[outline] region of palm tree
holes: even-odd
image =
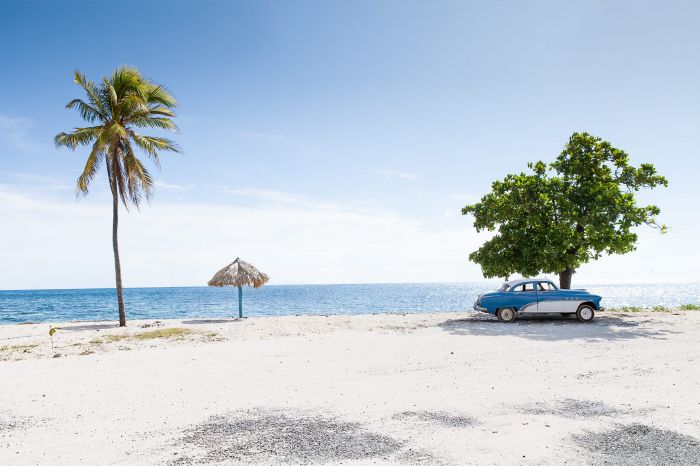
[[[136,128],[155,128],[169,130],[177,130],[172,119],[175,115],[172,110],[177,103],[166,89],[141,76],[135,68],[124,66],[115,71],[109,78],[105,77],[99,85],[87,80],[81,73],[76,71],[74,81],[86,92],[86,99],[73,99],[65,108],[76,109],[84,120],[94,126],[76,128],[70,133],[60,132],[55,138],[56,145],[69,147],[74,150],[79,146],[92,146],[83,171],[77,180],[76,195],[87,195],[90,183],[97,173],[100,165],[104,160],[113,200],[113,220],[112,239],[120,326],[126,326],[126,316],[123,298],[121,272],[118,244],[118,212],[120,199],[127,210],[130,204],[138,208],[143,199],[150,199],[155,185],[152,177],[134,152],[134,145],[139,148],[159,167],[159,151],[180,151],[175,143],[166,138],[142,135],[136,132]]]

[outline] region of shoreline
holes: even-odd
[[[140,318],[130,319],[127,313],[127,328],[131,322],[172,321],[193,320],[228,320],[232,321],[254,319],[300,318],[307,317],[352,317],[377,316],[381,315],[394,316],[445,314],[471,313],[477,315],[488,315],[485,313],[470,309],[462,309],[458,310],[435,310],[372,312],[350,313],[319,313],[297,314],[261,315],[244,316],[242,319],[234,316],[208,315],[195,315],[178,317],[158,318]],[[596,312],[596,317],[608,314],[617,314],[668,313],[673,314],[700,311],[700,306],[689,304],[695,308],[689,309],[682,309],[686,304],[677,307],[657,306],[642,307],[632,306],[627,306],[608,308]],[[118,326],[118,319],[82,319],[80,320],[64,320],[13,322],[0,322],[0,329],[4,326],[48,325],[55,327],[62,325],[77,323],[114,323]],[[560,313],[550,313],[548,314],[540,314],[544,319],[558,316]],[[533,315],[519,316],[519,319],[529,319]]]

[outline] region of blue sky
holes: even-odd
[[[123,63],[136,66],[147,76],[168,86],[179,100],[179,134],[173,135],[185,154],[164,156],[155,200],[140,211],[123,215],[122,242],[125,281],[128,286],[202,285],[217,268],[239,255],[267,270],[275,283],[466,281],[481,279],[479,268],[465,259],[487,237],[473,233],[470,219],[459,214],[460,207],[486,193],[492,180],[525,168],[528,160],[553,160],[572,131],[589,131],[628,151],[634,163],[651,162],[670,180],[670,188],[640,196],[662,207],[661,220],[672,228],[664,237],[641,228],[639,251],[627,256],[606,258],[582,268],[574,281],[662,281],[697,279],[698,195],[696,184],[700,168],[696,139],[700,128],[700,5],[696,2],[592,1],[570,2],[338,2],[251,1],[247,2],[0,1],[0,211],[2,215],[0,288],[112,286],[108,193],[102,175],[89,198],[76,202],[72,187],[87,154],[54,149],[52,136],[82,123],[63,106],[80,93],[71,76],[76,68],[95,81]],[[37,266],[46,272],[37,279]]]

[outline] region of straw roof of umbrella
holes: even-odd
[[[218,271],[208,283],[209,286],[215,286],[219,287],[228,286],[234,286],[238,287],[245,286],[252,286],[255,288],[259,288],[269,281],[269,277],[250,264],[237,257],[235,261]]]

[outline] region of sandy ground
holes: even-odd
[[[601,314],[592,325],[561,317],[521,319],[512,324],[501,324],[489,315],[466,313],[258,318],[239,320],[132,321],[125,330],[109,322],[60,324],[51,350],[47,324],[0,325],[0,465],[42,464],[302,464],[589,464],[700,464],[700,312]]]

